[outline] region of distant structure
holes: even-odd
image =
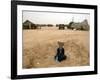
[[[59,30],[65,30],[63,29],[67,28],[67,24],[56,24],[56,28],[57,26]]]
[[[59,24],[59,29],[60,29],[64,30],[65,28],[64,24]]]
[[[66,29],[77,30],[83,30],[88,31],[90,27],[87,20],[85,19],[84,21],[80,22],[74,22],[74,18],[72,18],[72,21],[68,24],[56,24],[56,28],[57,26],[59,30],[65,30],[66,27]],[[55,25],[51,24],[36,24],[28,20],[26,20],[23,24],[23,29],[41,29],[43,27],[44,28],[49,27],[53,27]]]
[[[77,30],[84,30],[88,31],[89,29],[89,25],[87,20],[85,18],[85,20],[81,22],[77,22],[77,23],[72,21],[72,22],[69,23],[68,28],[68,29]]]
[[[38,28],[35,24],[28,20],[26,20],[23,24],[23,29],[37,29]]]
[[[51,24],[47,24],[48,27],[53,27],[55,25]]]
[[[26,20],[23,24],[23,29],[41,29],[43,27],[53,27],[53,24],[36,24],[28,20]]]

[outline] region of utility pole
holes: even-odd
[[[72,22],[74,22],[74,17],[72,17]]]

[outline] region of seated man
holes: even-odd
[[[59,48],[57,48],[57,53],[55,57],[55,60],[59,62],[60,62],[66,59],[66,56],[64,54],[64,47],[63,49],[64,43],[62,42],[58,42]]]

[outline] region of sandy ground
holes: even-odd
[[[39,29],[37,30],[23,30],[23,56],[22,60],[23,64],[22,63],[24,69],[25,68],[37,68],[54,67],[75,66],[82,66],[89,65],[89,31],[80,31],[66,30],[50,29]],[[58,46],[57,42],[60,41],[64,42],[65,55],[67,56],[67,59],[59,63],[54,60],[54,56],[56,55],[56,50],[58,47]]]

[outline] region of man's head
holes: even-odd
[[[59,47],[63,47],[64,46],[64,42],[62,42],[58,41],[58,43]]]

